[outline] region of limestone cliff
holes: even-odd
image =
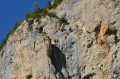
[[[0,55],[0,79],[120,79],[120,40],[120,1],[118,0],[64,0],[55,8],[50,9],[49,12],[53,12],[56,13],[56,16],[51,16],[50,13],[49,13],[43,17],[39,18],[34,18],[30,17],[26,20],[23,21],[18,27],[13,34],[9,36],[5,46],[1,48]]]

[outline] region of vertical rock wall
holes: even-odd
[[[31,19],[28,19],[33,21],[33,23],[30,27],[29,22],[28,23],[25,19],[21,24],[16,30],[13,35],[10,35],[9,39],[8,37],[7,43],[0,52],[0,79],[119,79],[120,77],[120,60],[119,56],[120,48],[119,50],[120,44],[120,26],[119,28],[120,22],[120,17],[119,13],[120,9],[120,1],[118,0],[65,0],[55,9],[50,10],[50,12],[56,12],[56,15],[60,18],[64,18],[69,23],[67,24],[61,23],[59,19],[55,17],[46,16],[40,19],[35,19],[29,18]],[[44,37],[45,35],[49,36],[51,41],[50,45],[49,46],[45,44]],[[51,52],[51,55],[49,56],[45,53],[48,53]],[[51,51],[50,49],[46,47],[50,47]],[[32,27],[32,30],[29,28]]]

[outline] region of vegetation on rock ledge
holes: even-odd
[[[66,25],[68,25],[69,24],[65,18],[59,18],[56,14],[55,12],[49,12],[49,9],[55,8],[63,1],[61,0],[54,0],[54,2],[52,5],[51,2],[48,2],[48,4],[47,8],[41,9],[39,8],[37,4],[34,5],[35,9],[36,10],[32,13],[30,13],[26,14],[25,18],[27,19],[32,18],[37,19],[41,19],[43,17],[47,16],[51,17],[55,17],[55,18],[59,19],[60,23]],[[1,50],[5,45],[9,37],[9,36],[13,34],[20,24],[20,23],[17,22],[14,27],[13,30],[8,33],[5,38],[2,42],[0,46],[0,52]]]
[[[13,30],[8,33],[5,38],[2,42],[0,46],[0,52],[1,50],[6,44],[9,37],[9,36],[13,34],[20,24],[20,23],[17,22],[14,27]]]

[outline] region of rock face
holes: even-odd
[[[55,9],[49,11],[55,11],[57,16],[60,18],[65,18],[68,22],[70,24],[66,24],[59,22],[59,19],[54,17],[46,16],[40,19],[36,19],[30,18],[28,19],[34,22],[30,25],[28,21],[24,20],[12,35],[8,38],[7,43],[0,52],[0,79],[120,79],[120,41],[119,43],[120,37],[120,2],[119,0],[63,0],[63,2]]]

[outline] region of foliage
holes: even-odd
[[[39,6],[37,2],[36,1],[33,5],[33,7],[35,10],[35,11],[39,9]]]
[[[51,5],[51,0],[49,0],[48,5],[48,7],[47,5],[48,9],[56,8],[62,1],[63,0],[54,0],[54,3],[52,4]],[[53,0],[52,0],[52,1],[53,1]]]
[[[64,25],[69,24],[64,18],[61,18],[57,17],[56,13],[54,12],[50,12],[47,10],[54,8],[55,8],[63,1],[61,0],[54,0],[54,2],[51,6],[51,4],[49,1],[47,8],[41,9],[39,7],[38,3],[34,3],[33,8],[36,10],[32,13],[29,13],[25,15],[25,18],[28,19],[31,17],[31,18],[35,18],[40,19],[42,17],[46,16],[47,15],[51,17],[55,17],[55,18],[59,19],[60,23],[63,23]],[[21,23],[16,23],[12,31],[11,31],[7,34],[5,38],[2,42],[0,46],[0,52],[1,50],[5,45],[7,41],[9,36],[12,35],[17,28],[20,24]],[[46,32],[43,32],[42,35],[46,35]]]
[[[52,9],[52,6],[50,1],[49,0],[47,7],[48,9]]]
[[[31,18],[29,17],[34,18],[35,18],[39,19],[44,16],[48,13],[47,8],[43,8],[45,9],[39,9],[34,12],[30,14],[28,14],[30,13],[26,14],[25,18],[26,16],[26,19]]]
[[[54,17],[58,19],[59,19],[56,14],[55,12],[49,12],[48,15],[50,17]]]
[[[26,19],[30,18],[31,16],[30,12],[29,14],[28,12],[25,16]]]
[[[53,7],[54,8],[55,8],[63,1],[61,0],[54,0]]]
[[[40,12],[41,16],[46,16],[44,15],[48,14],[48,12],[47,8],[42,9],[40,10],[41,14]]]
[[[65,25],[68,25],[69,24],[65,18],[60,18],[59,20],[61,21],[59,22]]]
[[[60,4],[62,0],[54,0],[54,3],[52,5],[50,1],[49,0],[47,8],[40,9],[38,5],[38,3],[34,3],[33,8],[34,6],[35,11],[36,12],[34,12],[30,14],[31,13],[26,14],[26,19],[31,18],[29,17],[34,18],[41,19],[39,18],[43,17],[47,15],[51,17],[56,17],[56,18],[58,17],[54,14],[56,13],[51,12],[48,12],[49,9],[55,8],[59,5],[57,4]]]
[[[14,27],[13,30],[8,33],[5,38],[2,42],[0,46],[0,52],[2,49],[6,44],[9,37],[9,36],[13,34],[20,24],[20,23],[17,22]]]
[[[26,79],[31,79],[32,77],[32,75],[30,74],[26,76]]]

